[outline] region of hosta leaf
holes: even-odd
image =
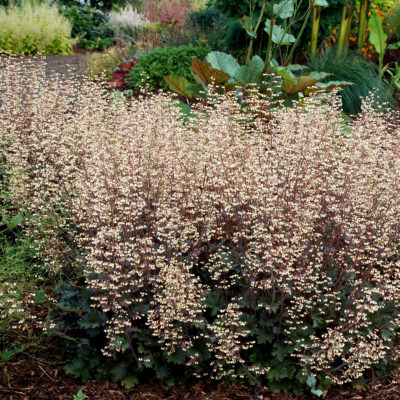
[[[217,51],[209,52],[205,60],[210,63],[212,68],[222,71],[230,75],[230,76],[234,76],[236,71],[240,66],[235,58],[229,54]]]
[[[307,75],[303,75],[294,79],[296,80],[290,79],[285,79],[283,83],[281,88],[283,92],[289,95],[293,95],[302,92],[306,89],[311,87],[331,74],[323,72],[316,72],[314,71]]]
[[[231,76],[227,73],[217,69],[211,68],[211,64],[208,62],[202,62],[195,58],[192,61],[192,69],[193,75],[197,83],[201,83],[202,82],[207,85],[218,85],[227,82],[230,77]]]
[[[240,20],[241,25],[246,31],[248,35],[252,37],[257,38],[257,34],[254,31],[253,26],[253,22],[251,17],[247,16],[243,16]]]
[[[282,45],[289,45],[290,43],[294,43],[295,41],[296,40],[294,36],[286,32],[284,29],[277,25],[273,25],[272,28],[272,40],[275,44]],[[267,19],[265,23],[265,27],[264,29],[268,35],[270,35],[271,29],[271,20]]]
[[[380,16],[374,13],[370,18],[368,22],[370,29],[370,41],[379,55],[383,55],[385,51],[385,43],[387,39],[387,36],[383,30],[382,22]]]
[[[194,98],[194,97],[193,93],[188,90],[187,87],[188,87],[190,83],[189,82],[186,78],[182,77],[176,77],[168,75],[169,76],[164,76],[164,80],[168,85],[171,90],[178,94],[182,96],[190,99]]]
[[[294,1],[292,0],[283,0],[279,3],[274,5],[273,9],[275,17],[276,16],[278,16],[283,19],[289,18],[293,16],[294,12]]]

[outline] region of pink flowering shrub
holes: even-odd
[[[277,389],[300,391],[305,387],[319,393],[333,383],[356,381],[372,368],[398,358],[400,278],[398,247],[400,239],[400,132],[398,116],[378,114],[367,101],[359,117],[345,127],[335,95],[322,103],[317,97],[303,100],[292,108],[272,108],[271,92],[264,96],[248,95],[249,112],[244,115],[234,97],[220,98],[209,105],[199,104],[188,122],[181,119],[178,109],[162,94],[128,102],[111,98],[95,86],[85,82],[78,91],[72,84],[62,92],[57,81],[45,82],[39,71],[31,75],[5,63],[0,71],[2,98],[0,128],[4,153],[15,169],[14,202],[24,202],[35,219],[29,229],[36,231],[40,251],[55,270],[71,262],[73,247],[81,250],[73,261],[83,263],[88,287],[92,289],[92,305],[107,317],[105,328],[107,343],[102,352],[106,361],[122,356],[126,371],[139,375],[153,368],[162,379],[178,368],[186,376],[238,379],[243,378]]]
[[[143,13],[147,19],[154,22],[159,21],[165,23],[171,23],[176,26],[180,28],[184,25],[186,17],[191,11],[191,7],[190,3],[186,0],[144,0],[141,5]]]

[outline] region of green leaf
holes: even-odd
[[[279,26],[274,24],[272,27],[272,40],[275,44],[282,45],[289,45],[290,43],[294,43],[296,40],[294,36],[288,33],[282,28]],[[265,23],[265,27],[264,29],[267,34],[270,35],[271,29],[271,20],[267,19]]]
[[[73,400],[83,400],[88,397],[84,395],[82,390],[79,390],[76,395],[73,396]]]
[[[156,368],[156,374],[157,378],[161,380],[167,378],[169,374],[169,370],[167,366],[165,365],[161,365]]]
[[[296,371],[296,369],[293,364],[286,362],[285,363],[281,362],[273,362],[268,372],[268,379],[271,381],[279,381],[280,379],[287,378],[291,379],[294,375]]]
[[[283,83],[281,88],[283,92],[289,95],[293,95],[302,92],[306,89],[311,87],[320,81],[324,79],[331,74],[323,72],[318,72],[314,71],[307,75],[303,75],[294,79],[296,80],[290,79],[285,79]]]
[[[203,99],[207,98],[207,92],[203,85],[201,84],[190,84],[186,89],[193,93],[194,96],[198,98],[203,98]],[[191,108],[186,104],[185,104],[190,110],[191,112]]]
[[[274,338],[274,333],[273,335],[272,331],[266,332],[268,331],[260,331],[258,335],[257,336],[257,343],[260,344],[272,343],[272,342]]]
[[[117,362],[110,368],[109,372],[113,381],[116,382],[120,381],[124,378],[127,371],[127,363],[123,361],[124,362]]]
[[[381,56],[385,53],[386,47],[385,49],[385,45],[387,38],[387,36],[383,30],[382,22],[380,16],[374,13],[370,18],[368,22],[370,29],[370,41],[379,55]]]
[[[215,51],[209,52],[205,60],[210,63],[212,68],[222,71],[230,75],[230,76],[234,76],[236,71],[240,66],[236,59],[231,55],[226,53]]]
[[[241,67],[237,70],[235,74],[235,78],[242,84],[251,83],[261,83],[262,79],[262,75],[264,68],[264,63],[262,59],[256,54],[248,63],[247,65]]]
[[[23,221],[23,215],[20,213],[12,217],[11,222],[12,228],[14,228],[20,225]]]
[[[328,2],[325,0],[315,0],[313,4],[314,6],[327,7],[329,6]]]
[[[203,83],[207,85],[213,85],[215,86],[227,82],[231,76],[227,73],[217,69],[211,68],[211,64],[208,62],[202,62],[195,58],[192,61],[192,69],[193,75],[197,83]]]
[[[285,358],[288,355],[293,351],[293,347],[291,346],[285,346],[278,343],[275,345],[274,351],[273,349],[272,354],[278,361],[282,362]]]
[[[171,90],[180,95],[187,98],[191,99],[195,98],[194,97],[193,93],[186,89],[190,84],[189,82],[186,78],[182,77],[176,77],[168,75],[164,76],[164,80],[168,85]]]
[[[122,381],[122,385],[123,384],[125,388],[129,389],[133,387],[139,383],[139,380],[137,376],[135,375],[129,375]]]
[[[393,43],[387,46],[387,48],[393,50],[393,49],[395,50],[400,48],[400,40],[399,42]]]
[[[251,17],[247,16],[243,16],[240,20],[241,25],[246,31],[248,35],[252,37],[257,38],[257,35],[253,28],[253,22]]]
[[[22,348],[15,348],[13,349],[0,352],[0,361],[2,361],[2,362],[10,360],[13,356],[24,350],[24,347],[20,347]]]
[[[292,0],[282,0],[280,3],[274,4],[273,11],[275,16],[278,16],[283,19],[289,18],[293,16],[294,12],[294,1]]]
[[[101,326],[106,322],[107,318],[105,314],[98,310],[90,310],[92,311],[84,315],[80,318],[78,322],[81,327],[85,329],[89,329],[94,328]]]
[[[168,355],[167,359],[175,364],[182,365],[184,362],[186,355],[186,353],[182,350],[178,349],[175,353]]]
[[[324,393],[325,392],[320,389],[313,389],[312,388],[311,393],[319,397],[323,395]]]
[[[272,67],[273,71],[277,74],[286,79],[293,80],[294,82],[296,78],[294,74],[286,67],[282,66],[278,66],[276,67]]]
[[[182,102],[182,101],[175,99],[174,99],[173,103],[172,101],[173,106],[177,108],[181,111],[182,115],[180,118],[181,119],[186,120],[184,121],[188,120],[188,117],[192,117],[193,116],[191,112],[192,111],[191,107],[187,104]]]
[[[308,376],[306,382],[307,385],[312,388],[315,387],[316,383],[316,379],[315,376]]]
[[[343,88],[354,84],[353,82],[341,81],[330,81],[325,83],[323,82],[319,82],[314,86],[316,86],[327,91],[331,91],[336,88]]]
[[[45,301],[46,297],[46,295],[42,287],[35,295],[34,298],[35,302],[39,303]]]

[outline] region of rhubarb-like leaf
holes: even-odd
[[[278,25],[273,24],[272,29],[272,40],[275,44],[282,45],[289,45],[290,43],[294,43],[296,40],[294,36],[288,33],[286,33],[285,29],[282,28]],[[267,19],[265,23],[265,27],[264,29],[267,34],[270,35],[271,31],[271,20]]]
[[[294,1],[292,0],[282,0],[282,1],[276,4],[274,4],[273,10],[275,16],[279,16],[280,18],[285,19],[292,17],[294,13]]]
[[[192,61],[192,69],[193,75],[197,83],[201,83],[202,82],[207,85],[218,85],[227,82],[230,77],[231,76],[227,73],[217,69],[211,68],[211,64],[208,62],[202,62],[195,58]]]
[[[257,38],[257,34],[254,31],[252,18],[251,17],[246,15],[247,16],[243,16],[240,20],[241,25],[246,31],[248,35],[252,37]]]
[[[288,78],[290,79],[285,79],[283,83],[281,88],[283,92],[289,95],[293,95],[302,92],[306,89],[311,87],[317,83],[321,81],[327,77],[332,74],[322,72],[318,72],[314,71],[307,75],[303,75],[294,79]]]
[[[164,80],[168,85],[171,90],[180,95],[189,99],[193,99],[194,97],[193,93],[189,90],[187,88],[190,84],[186,78],[182,77],[176,77],[168,75],[169,76],[164,76]]]
[[[230,75],[231,77],[234,76],[236,71],[240,66],[236,59],[232,55],[221,52],[215,51],[208,53],[206,61],[210,63],[212,68],[222,71]]]

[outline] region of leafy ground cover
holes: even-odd
[[[277,394],[265,389],[256,391],[254,387],[241,384],[218,384],[211,382],[196,384],[189,387],[175,387],[168,390],[163,389],[158,381],[149,382],[131,389],[127,389],[118,384],[107,380],[97,381],[92,380],[85,383],[65,373],[64,365],[65,361],[56,356],[58,349],[54,344],[47,342],[45,349],[28,356],[23,354],[16,356],[11,360],[0,364],[0,395],[2,399],[17,400],[35,399],[40,400],[70,400],[81,390],[88,400],[186,400],[190,399],[207,400],[261,400],[261,395],[263,400],[311,400],[313,397],[305,396],[298,397],[288,394]],[[399,386],[400,378],[398,374],[388,376],[377,379],[372,383],[364,387],[353,388],[349,387],[331,389],[327,394],[325,400],[398,400],[400,396]]]

